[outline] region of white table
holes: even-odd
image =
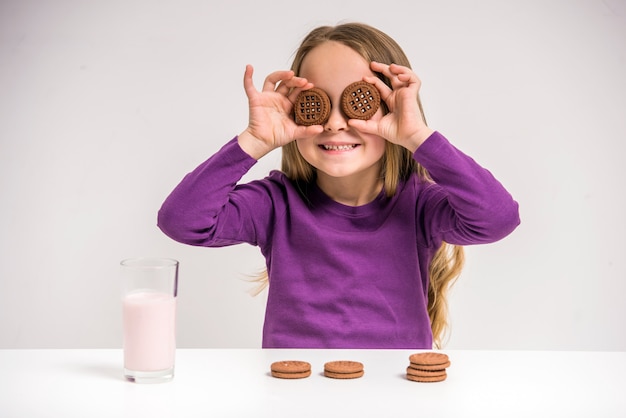
[[[122,350],[0,350],[0,418],[136,417],[395,417],[626,417],[626,352],[458,351],[445,351],[452,361],[446,381],[438,383],[417,383],[406,380],[405,375],[410,350],[283,350],[239,349],[179,349],[177,353],[176,376],[170,383],[139,385],[122,379]],[[323,364],[327,361],[343,359],[362,361],[365,366],[365,377],[353,380],[334,380],[322,376]],[[271,362],[288,359],[306,360],[312,364],[313,372],[309,378],[297,380],[276,379],[269,375]]]

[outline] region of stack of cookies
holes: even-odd
[[[325,363],[324,368],[324,376],[331,378],[340,379],[350,379],[359,378],[364,375],[364,367],[361,362],[353,361],[349,361],[344,360],[340,361],[333,361]]]
[[[307,362],[303,361],[291,360],[286,360],[284,361],[278,361],[271,364],[271,374],[273,377],[287,379],[296,379],[305,378],[311,375],[311,364]]]
[[[414,353],[409,358],[410,364],[406,371],[408,380],[419,382],[439,382],[444,381],[447,377],[446,369],[451,365],[450,361],[447,355],[443,353],[430,352]]]

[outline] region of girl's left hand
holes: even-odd
[[[414,152],[433,132],[426,124],[422,117],[418,102],[418,95],[421,82],[415,73],[407,67],[394,64],[389,65],[376,62],[371,62],[371,69],[388,77],[391,82],[391,88],[378,78],[373,76],[364,78],[364,81],[374,84],[390,111],[381,118],[374,118],[367,120],[359,120],[353,119],[349,120],[349,125],[361,132],[378,135],[391,142],[401,145]]]

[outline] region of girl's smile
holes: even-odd
[[[323,144],[319,145],[319,147],[326,151],[333,152],[341,152],[350,151],[354,149],[360,145],[356,144],[335,144],[329,143],[331,144]]]

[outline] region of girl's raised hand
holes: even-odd
[[[252,65],[247,65],[244,76],[244,88],[249,102],[249,121],[248,126],[239,136],[239,143],[243,150],[257,160],[274,149],[284,145],[298,138],[305,138],[319,134],[323,129],[320,125],[308,126],[302,126],[295,123],[292,117],[293,104],[299,92],[314,86],[305,79],[294,75],[293,71],[276,71],[267,76],[261,91],[256,90],[252,80],[253,70]]]
[[[410,68],[394,64],[389,65],[376,62],[371,62],[371,69],[388,77],[391,82],[391,87],[387,86],[383,81],[376,77],[365,77],[365,81],[375,85],[381,94],[381,98],[387,105],[389,112],[380,119],[375,118],[366,121],[353,119],[349,121],[350,125],[361,132],[379,135],[391,142],[404,146],[413,152],[432,134],[433,130],[428,127],[423,119],[419,108],[418,97],[421,82],[415,73]]]

